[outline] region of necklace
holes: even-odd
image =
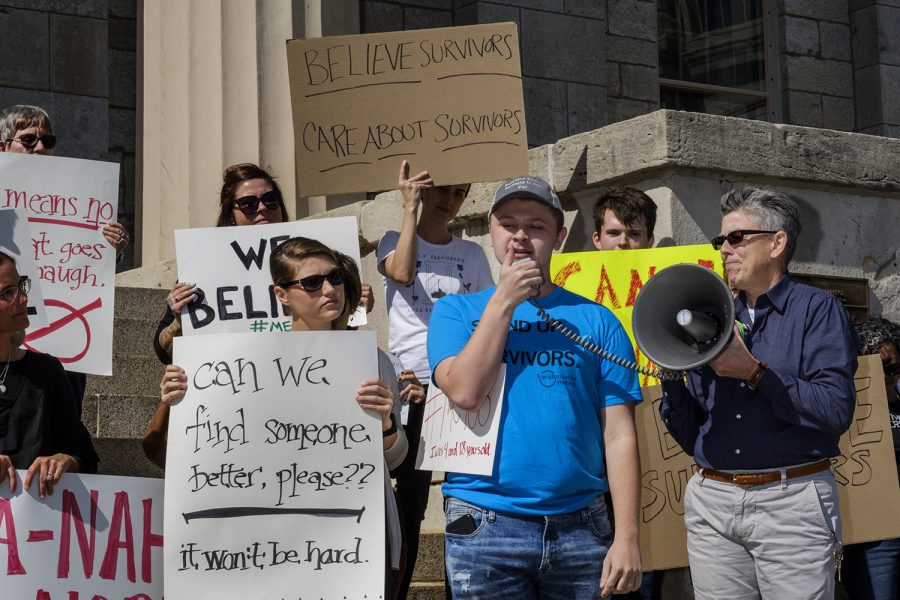
[[[9,368],[11,359],[12,350],[12,346],[10,343],[8,357],[6,363],[4,367],[0,373],[0,394],[5,394],[7,390],[5,383]]]

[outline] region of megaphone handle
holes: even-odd
[[[642,366],[635,362],[612,354],[584,336],[579,335],[564,324],[551,316],[539,304],[533,297],[528,300],[535,308],[539,317],[545,321],[552,329],[601,358],[624,368],[665,381],[675,381],[680,379],[684,376],[683,372],[663,371]]]

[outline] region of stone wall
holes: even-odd
[[[133,0],[0,0],[0,54],[3,66],[0,70],[0,105],[29,104],[41,106],[48,111],[59,140],[56,155],[120,163],[119,219],[134,233],[135,203],[135,162],[137,1]],[[127,269],[133,265],[133,249],[129,248],[119,269]]]
[[[853,60],[848,0],[780,0],[778,17],[781,64],[780,69],[782,91],[783,121],[792,124],[846,131],[856,131],[854,95]]]
[[[900,137],[900,41],[900,4],[895,0],[855,0],[851,2],[852,10],[851,15],[854,79],[856,94],[857,130],[864,133],[894,137]]]

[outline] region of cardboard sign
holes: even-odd
[[[880,356],[861,357],[856,375],[857,404],[850,430],[840,440],[841,455],[831,460],[838,486],[844,545],[900,536],[900,515],[883,507],[900,505],[900,486],[898,482]],[[642,470],[641,523],[641,552],[644,571],[686,566],[688,561],[684,520],[684,490],[693,472],[693,459],[685,453],[670,435],[659,417],[659,406],[662,394],[660,386],[643,388],[644,401],[635,410]]]
[[[158,479],[70,474],[64,474],[51,495],[44,500],[38,499],[38,484],[35,478],[29,492],[24,492],[22,484],[26,471],[17,471],[19,480],[16,493],[11,495],[6,481],[0,487],[0,584],[3,598],[47,600],[72,600],[97,598],[139,600],[163,600],[163,499],[163,481]]]
[[[478,411],[467,411],[453,404],[432,381],[425,408],[416,465],[417,469],[433,470],[491,476],[493,469],[504,396],[506,365],[501,363],[497,378],[491,390]]]
[[[190,386],[183,400],[171,410],[166,467],[165,530],[166,598],[280,600],[284,598],[378,598],[383,596],[385,561],[384,467],[380,418],[363,411],[354,399],[360,382],[378,375],[374,332],[293,332],[263,337],[249,333],[184,336],[175,339],[174,362],[184,367]]]
[[[112,333],[114,302],[115,250],[101,234],[102,225],[117,220],[119,164],[67,158],[8,153],[0,153],[0,208],[25,209],[32,237],[29,249],[35,262],[41,284],[48,323],[43,326],[33,325],[28,329],[25,347],[56,356],[67,370],[102,375],[112,375]]]
[[[203,299],[182,310],[182,325],[185,335],[200,333],[289,331],[292,324],[288,311],[275,297],[269,266],[270,255],[277,246],[292,237],[302,236],[318,240],[330,248],[348,255],[361,265],[356,217],[341,217],[254,226],[185,229],[175,231],[177,264],[180,281],[195,283],[204,293]],[[354,320],[353,325],[365,324],[363,311],[363,321]]]
[[[675,264],[686,263],[701,264],[721,274],[723,269],[720,253],[707,244],[697,245],[622,251],[600,251],[554,254],[551,259],[550,275],[555,284],[609,308],[620,321],[631,339],[638,365],[655,368],[635,344],[631,325],[634,302],[644,283],[658,271]],[[640,374],[641,387],[659,385],[659,379]]]
[[[437,185],[498,180],[528,173],[527,141],[517,29],[514,22],[471,26],[319,38],[288,41],[287,49],[295,138],[295,154],[301,196],[394,189],[397,184],[397,173],[402,159],[409,160],[413,173],[428,169]]]
[[[44,304],[40,275],[35,262],[32,250],[32,239],[25,209],[0,209],[0,250],[16,260],[16,269],[20,275],[29,277],[31,284],[31,288],[28,294],[28,312],[30,327],[35,328],[44,327],[48,324]]]

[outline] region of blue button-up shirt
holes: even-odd
[[[755,357],[769,365],[753,392],[742,380],[717,376],[711,367],[705,366],[689,373],[686,381],[664,383],[660,414],[671,434],[700,467],[722,470],[754,470],[783,467],[810,462],[838,455],[838,439],[850,426],[855,404],[854,376],[857,366],[857,339],[846,310],[832,294],[797,282],[785,274],[775,286],[757,299],[754,319],[744,342]],[[735,300],[735,317],[745,324],[751,323],[750,315],[742,292]]]

